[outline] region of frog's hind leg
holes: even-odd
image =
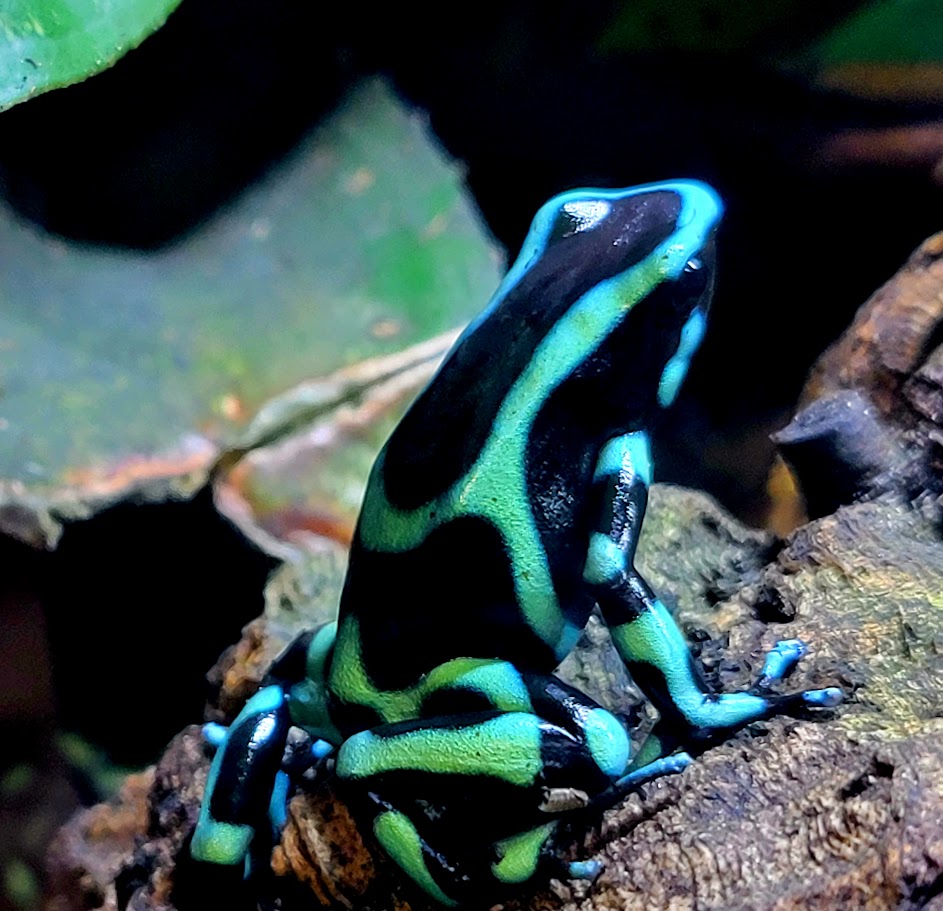
[[[630,743],[624,724],[590,698],[551,675],[522,674],[509,662],[456,658],[428,673],[420,718],[381,726],[351,736],[338,751],[336,767],[339,782],[354,800],[366,798],[374,817],[374,833],[386,852],[417,885],[445,905],[501,895],[509,886],[526,884],[538,871],[562,877],[592,879],[599,873],[598,865],[590,861],[566,863],[557,856],[556,839],[563,817],[612,804],[626,792],[659,775],[679,771],[689,759],[681,753],[637,769],[630,764]]]
[[[541,870],[549,876],[592,879],[600,873],[601,865],[593,861],[566,863],[557,857],[556,835],[560,821],[554,820],[492,842],[485,840],[471,844],[466,834],[446,831],[447,824],[422,819],[415,810],[407,812],[388,803],[373,791],[369,795],[376,804],[372,833],[387,855],[428,895],[446,907],[493,901],[510,888],[526,884]],[[497,813],[502,809],[498,806],[491,809]]]
[[[256,831],[267,825],[277,776],[282,762],[290,720],[285,694],[281,686],[271,685],[260,690],[250,699],[222,738],[211,766],[198,821],[189,852],[196,861],[229,866],[245,863]]]
[[[244,865],[247,874],[251,855],[263,858],[284,822],[285,805],[289,784],[288,771],[298,775],[332,748],[324,740],[316,740],[311,748],[286,755],[287,734],[294,723],[304,727],[315,737],[323,730],[336,741],[337,737],[328,724],[321,724],[326,705],[325,687],[316,674],[325,663],[333,642],[333,624],[300,635],[275,662],[261,689],[250,698],[230,727],[213,724],[205,726],[204,737],[217,748],[208,776],[204,796],[189,852],[195,861],[223,866]],[[299,706],[308,714],[300,718]],[[270,836],[259,840],[258,834]]]
[[[673,617],[634,568],[634,557],[651,478],[651,462],[648,438],[642,431],[614,439],[601,450],[594,479],[594,493],[599,503],[599,518],[589,544],[584,576],[599,605],[621,656],[634,679],[659,710],[662,720],[656,730],[663,751],[749,722],[781,713],[793,713],[811,707],[834,706],[843,699],[840,689],[833,687],[777,696],[768,691],[769,686],[787,673],[803,653],[802,645],[791,639],[772,650],[756,687],[745,693],[714,694],[707,688]],[[654,744],[648,755],[657,751]]]
[[[444,683],[428,703],[445,713],[432,717],[384,725],[352,736],[338,750],[336,770],[339,779],[355,799],[366,794],[373,803],[375,835],[389,855],[413,881],[442,903],[449,904],[498,895],[510,885],[527,883],[540,868],[551,875],[593,878],[598,871],[592,863],[563,864],[556,856],[556,832],[561,819],[595,806],[597,798],[607,805],[646,779],[680,769],[678,756],[638,772],[629,768],[630,742],[622,722],[588,697],[553,677],[521,674],[504,662],[481,663],[460,674],[431,672]],[[471,693],[514,708],[448,713],[451,699],[456,706],[468,705]]]

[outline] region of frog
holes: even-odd
[[[836,706],[844,696],[837,686],[783,694],[774,690],[808,649],[796,638],[776,643],[748,691],[716,693],[708,686],[673,615],[635,567],[635,555],[653,477],[652,432],[676,398],[706,329],[716,266],[716,234],[724,209],[718,193],[699,180],[679,179],[620,189],[576,189],[554,196],[538,210],[517,258],[485,308],[462,333],[428,385],[397,425],[373,464],[357,521],[336,619],[301,635],[286,649],[228,729],[216,728],[216,751],[189,852],[198,862],[248,869],[252,856],[276,837],[289,784],[288,731],[299,727],[311,740],[310,761],[333,764],[334,781],[404,878],[444,908],[478,904],[553,876],[593,880],[601,871],[597,861],[563,861],[562,840],[574,820],[606,808],[646,782],[683,770],[705,746],[753,721]],[[658,712],[658,721],[634,754],[627,722],[557,676],[555,670],[574,647],[597,609],[630,676]]]

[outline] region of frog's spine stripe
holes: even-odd
[[[428,868],[430,850],[421,837],[411,820],[404,814],[395,810],[388,810],[380,813],[375,819],[373,828],[375,836],[388,855],[429,895],[444,906],[455,907],[458,903],[443,892]]]
[[[259,690],[247,703],[227,732],[225,739],[215,755],[207,781],[206,792],[191,847],[191,854],[197,860],[229,865],[243,862],[256,829],[267,822],[270,797],[283,756],[290,721],[283,689],[273,685]]]

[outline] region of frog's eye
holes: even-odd
[[[677,279],[678,284],[685,297],[699,297],[706,291],[710,278],[710,271],[700,257],[692,257],[687,261]]]
[[[610,201],[597,199],[569,200],[562,207],[553,228],[552,239],[557,240],[592,229],[602,222],[609,214],[612,208]]]

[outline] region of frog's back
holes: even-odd
[[[507,659],[523,670],[550,671],[570,646],[593,606],[579,584],[594,510],[586,495],[600,448],[612,435],[648,425],[658,375],[677,339],[658,337],[658,277],[634,272],[652,268],[653,255],[674,232],[683,199],[669,188],[638,194],[583,190],[554,199],[539,212],[520,256],[487,309],[462,336],[436,376],[393,433],[374,469],[354,543],[340,614],[357,616],[365,661],[380,688],[401,689],[438,664],[457,656]]]

